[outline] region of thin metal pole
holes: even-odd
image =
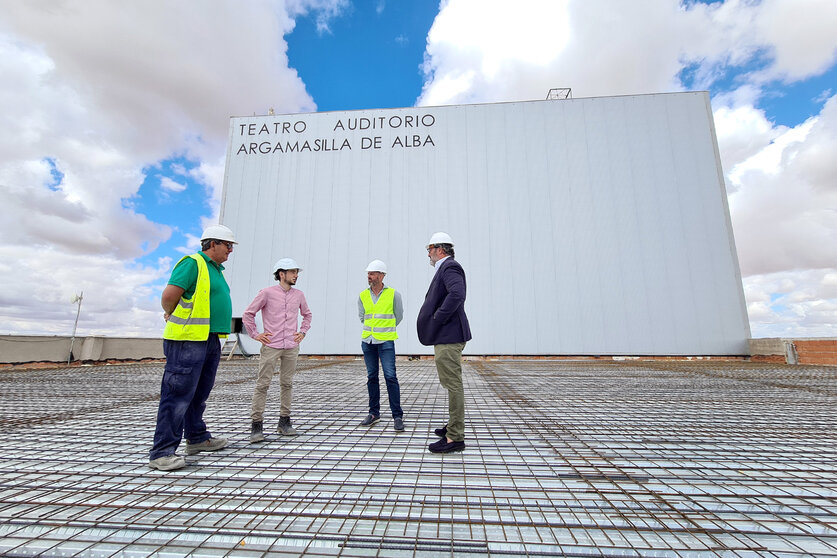
[[[71,343],[67,364],[69,365],[72,359],[74,342],[77,326],[79,318],[81,305],[83,298],[83,290],[80,295],[78,295],[74,301],[78,303],[78,307],[73,330],[72,334]]]

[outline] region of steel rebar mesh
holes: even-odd
[[[415,556],[436,555],[555,556],[694,555],[837,555],[837,368],[678,361],[470,361],[465,364],[467,447],[463,454],[438,455],[427,452],[433,429],[446,423],[447,401],[431,361],[397,361],[407,431],[394,432],[382,379],[382,421],[369,428],[358,425],[367,411],[366,373],[362,361],[302,359],[294,383],[293,422],[300,435],[291,439],[277,435],[279,381],[270,387],[265,426],[267,442],[249,445],[249,410],[257,365],[255,360],[222,362],[205,417],[213,434],[231,438],[226,450],[188,457],[186,469],[162,474],[147,467],[163,365],[159,363],[7,372],[0,374],[0,426],[4,447],[0,470],[0,555],[144,556],[149,554],[215,556],[303,555],[308,556]]]

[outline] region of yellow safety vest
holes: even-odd
[[[185,299],[181,297],[176,308],[170,316],[166,324],[163,335],[163,339],[182,341],[207,341],[210,331],[210,280],[206,262],[200,254],[192,254],[181,259],[179,263],[188,258],[194,259],[197,263],[198,273],[195,290],[191,299]]]
[[[371,336],[375,339],[385,341],[397,339],[396,324],[396,318],[394,312],[394,289],[385,287],[375,304],[373,302],[370,288],[360,292],[360,298],[364,308],[364,318],[362,338],[367,338]]]

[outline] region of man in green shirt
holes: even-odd
[[[207,228],[201,236],[201,251],[181,259],[176,266],[162,294],[161,303],[165,313],[164,349],[166,364],[162,381],[154,443],[149,455],[149,467],[164,471],[182,468],[186,464],[184,458],[174,454],[185,433],[187,455],[205,451],[215,451],[224,447],[228,441],[223,438],[214,438],[208,431],[202,417],[210,393],[213,387],[221,353],[220,336],[225,336],[230,332],[232,309],[229,287],[222,273],[223,265],[232,251],[235,241],[232,231],[223,225],[215,225]]]

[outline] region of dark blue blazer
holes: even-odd
[[[449,344],[467,342],[472,338],[468,320],[464,308],[464,304],[466,297],[466,280],[464,271],[459,263],[451,257],[443,261],[440,268],[436,271],[418,315],[417,322],[417,330],[419,341],[424,345]]]

